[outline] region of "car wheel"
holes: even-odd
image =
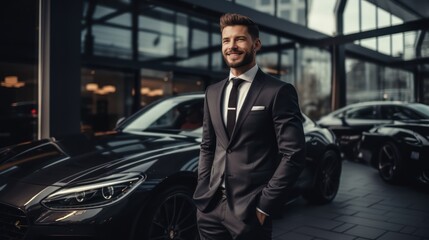
[[[382,145],[378,157],[378,170],[379,174],[383,180],[389,183],[397,183],[401,180],[402,176],[402,167],[400,155],[398,150],[396,146],[393,142],[387,142]]]
[[[165,190],[155,198],[149,210],[151,213],[148,217],[145,225],[140,228],[146,229],[142,239],[152,240],[161,239],[171,240],[188,239],[195,240],[193,239],[198,239],[198,234],[196,222],[196,209],[192,199],[192,191],[186,187],[176,187]]]
[[[307,191],[303,194],[304,198],[311,203],[318,204],[322,204],[330,202],[334,199],[338,191],[339,186],[342,167],[342,162],[340,156],[336,152],[332,150],[328,150],[324,155],[316,172],[316,178],[313,187]]]

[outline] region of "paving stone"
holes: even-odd
[[[347,230],[356,226],[355,224],[345,223],[344,224],[337,227],[333,229],[333,231],[338,232],[345,232]]]
[[[394,214],[387,220],[388,222],[397,223],[409,226],[418,227],[425,228],[423,227],[428,227],[428,224],[423,222],[424,218],[417,216],[412,217],[412,216],[400,214]]]
[[[364,212],[372,214],[383,215],[387,212],[383,210],[379,210],[366,207],[358,206],[354,205],[350,205],[345,208],[353,210],[360,212]]]
[[[354,238],[354,236],[347,235],[319,229],[318,228],[306,227],[302,227],[295,230],[295,232],[298,232],[307,235],[324,239],[335,240],[353,240]]]
[[[370,219],[352,216],[342,216],[335,219],[336,220],[365,226],[378,228],[380,229],[392,231],[398,231],[403,228],[403,225],[374,220],[370,220]]]
[[[429,216],[429,212],[423,212],[419,210],[410,209],[400,208],[392,208],[387,214],[387,215],[392,216],[396,214],[401,214],[410,216],[415,217],[422,218],[426,218]],[[429,198],[428,201],[429,203]]]
[[[305,213],[303,214],[307,216],[327,219],[333,219],[340,216],[341,214],[336,213],[332,212],[326,209],[319,209],[321,210],[311,211]]]
[[[348,162],[344,162],[339,193],[332,203],[324,205],[311,205],[301,198],[282,209],[283,217],[274,219],[273,234],[273,240],[293,240],[297,239],[312,240],[350,240],[366,240],[370,239],[383,240],[429,240],[429,208],[428,193],[405,185],[398,186],[386,184],[378,175],[377,171],[373,171],[369,166]]]
[[[396,207],[408,208],[407,207],[411,206],[411,203],[408,201],[401,200],[395,199],[391,200],[384,200],[379,203],[379,204],[384,205]]]
[[[371,199],[361,198],[357,198],[349,201],[347,203],[354,205],[365,207],[368,207],[378,203],[384,200],[376,199]]]
[[[332,209],[332,212],[342,215],[353,215],[357,213],[359,211],[352,209],[350,209],[346,207],[342,208]]]
[[[273,223],[273,237],[276,236],[292,231],[294,229],[298,228],[302,226],[302,223],[297,222],[293,221],[285,222],[286,221],[281,222],[277,220],[274,220]]]
[[[412,234],[426,238],[429,238],[429,225],[425,228],[419,228]]]
[[[362,226],[357,226],[355,227],[350,229],[345,232],[345,233],[356,236],[371,239],[375,239],[385,233],[386,231],[374,228]]]
[[[293,232],[289,232],[287,233],[286,233],[276,237],[273,237],[273,240],[312,240],[313,238],[313,237],[306,235],[298,233]]]
[[[390,217],[383,215],[377,214],[373,214],[365,212],[360,212],[358,213],[352,216],[354,216],[364,218],[375,220],[383,221],[387,221]]]
[[[343,224],[343,222],[334,220],[330,220],[316,217],[312,216],[298,216],[300,217],[295,217],[294,220],[295,222],[299,222],[306,226],[313,226],[318,228],[322,228],[328,230],[333,229]]]
[[[376,240],[420,240],[420,238],[418,237],[413,236],[405,234],[398,233],[392,232],[388,232]]]
[[[406,226],[399,232],[407,234],[411,234],[415,232],[416,232],[417,228],[408,226]]]

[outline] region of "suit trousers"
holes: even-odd
[[[253,211],[253,217],[247,221],[242,221],[235,216],[228,206],[225,194],[220,194],[220,197],[214,197],[213,205],[213,209],[208,212],[202,212],[197,209],[197,222],[201,240],[272,240],[272,221],[270,217],[267,217],[263,225],[261,225],[256,216],[256,209],[249,209],[249,211]]]

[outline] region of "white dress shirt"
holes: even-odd
[[[248,92],[253,81],[257,73],[258,69],[258,65],[256,63],[255,66],[250,69],[244,73],[238,76],[236,76],[230,72],[229,77],[228,85],[226,87],[223,98],[223,109],[222,107],[223,114],[223,118],[225,126],[226,126],[227,121],[228,103],[230,94],[232,87],[232,78],[239,78],[244,80],[244,82],[240,84],[239,88],[238,89],[238,94],[236,114],[236,119],[238,118],[240,111]]]

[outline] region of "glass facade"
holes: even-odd
[[[224,78],[229,73],[221,53],[221,38],[217,16],[198,11],[190,10],[174,2],[159,4],[154,2],[125,0],[121,1],[110,0],[98,1],[83,0],[82,24],[80,39],[82,64],[81,69],[81,123],[83,131],[104,131],[112,129],[119,118],[129,115],[159,98],[186,92],[203,91],[208,85]],[[3,31],[0,47],[0,114],[0,147],[3,139],[12,144],[13,138],[4,127],[11,125],[25,132],[25,136],[16,141],[33,140],[37,135],[37,68],[38,1],[16,0],[0,10],[7,19],[0,21]],[[331,104],[332,86],[332,58],[330,49],[304,45],[303,39],[270,26],[260,26],[262,47],[257,56],[257,63],[264,71],[296,86],[300,98],[302,111],[315,121],[332,110]],[[414,75],[410,72],[369,62],[351,54],[346,60],[346,103],[377,99],[414,101]],[[328,35],[336,35],[334,12],[337,0],[235,0],[227,2],[238,9],[251,9],[264,13],[263,17],[284,19],[286,24],[298,24]],[[344,35],[402,24],[404,20],[367,0],[347,0],[344,16]],[[355,43],[389,56],[412,60],[419,54],[424,57],[428,57],[428,33],[424,39],[421,52],[417,54],[415,50],[420,30],[394,34],[359,40]],[[427,73],[423,73],[424,96],[422,101],[429,103]],[[421,69],[428,70],[424,64]],[[24,119],[22,123],[17,118]]]
[[[412,73],[407,71],[401,70],[380,66],[376,64],[351,58],[347,58],[346,61],[347,83],[347,104],[375,100],[385,100],[406,101],[410,102],[414,101],[414,78]]]
[[[37,119],[38,111],[37,107],[38,99],[37,89],[38,69],[38,51],[37,47],[38,43],[38,1],[32,1],[18,0],[5,4],[0,8],[2,36],[0,39],[0,142],[0,148],[12,144],[36,139],[37,135]]]
[[[344,22],[344,34],[356,33],[356,32],[372,30],[401,24],[405,22],[398,17],[379,7],[375,6],[372,2],[365,0],[348,0],[346,6],[343,18]],[[395,57],[407,58],[413,56],[409,49],[414,46],[416,32],[400,33],[371,38],[363,39],[355,42],[355,43],[367,48],[377,51],[381,53]]]
[[[131,113],[132,107],[132,98],[131,94],[133,89],[133,76],[125,72],[102,69],[86,68],[82,68],[81,73],[81,122],[82,130],[89,132],[106,131],[114,128],[118,119]]]
[[[297,51],[298,58],[297,61],[297,75],[296,86],[300,100],[301,110],[313,120],[317,120],[322,116],[330,112],[331,108],[330,104],[331,100],[331,70],[332,66],[331,61],[331,55],[328,51],[316,48],[306,47]]]
[[[328,35],[332,35],[336,32],[335,21],[335,15],[334,15],[336,0],[328,0],[320,1],[314,0],[312,1],[308,1],[308,27]]]

